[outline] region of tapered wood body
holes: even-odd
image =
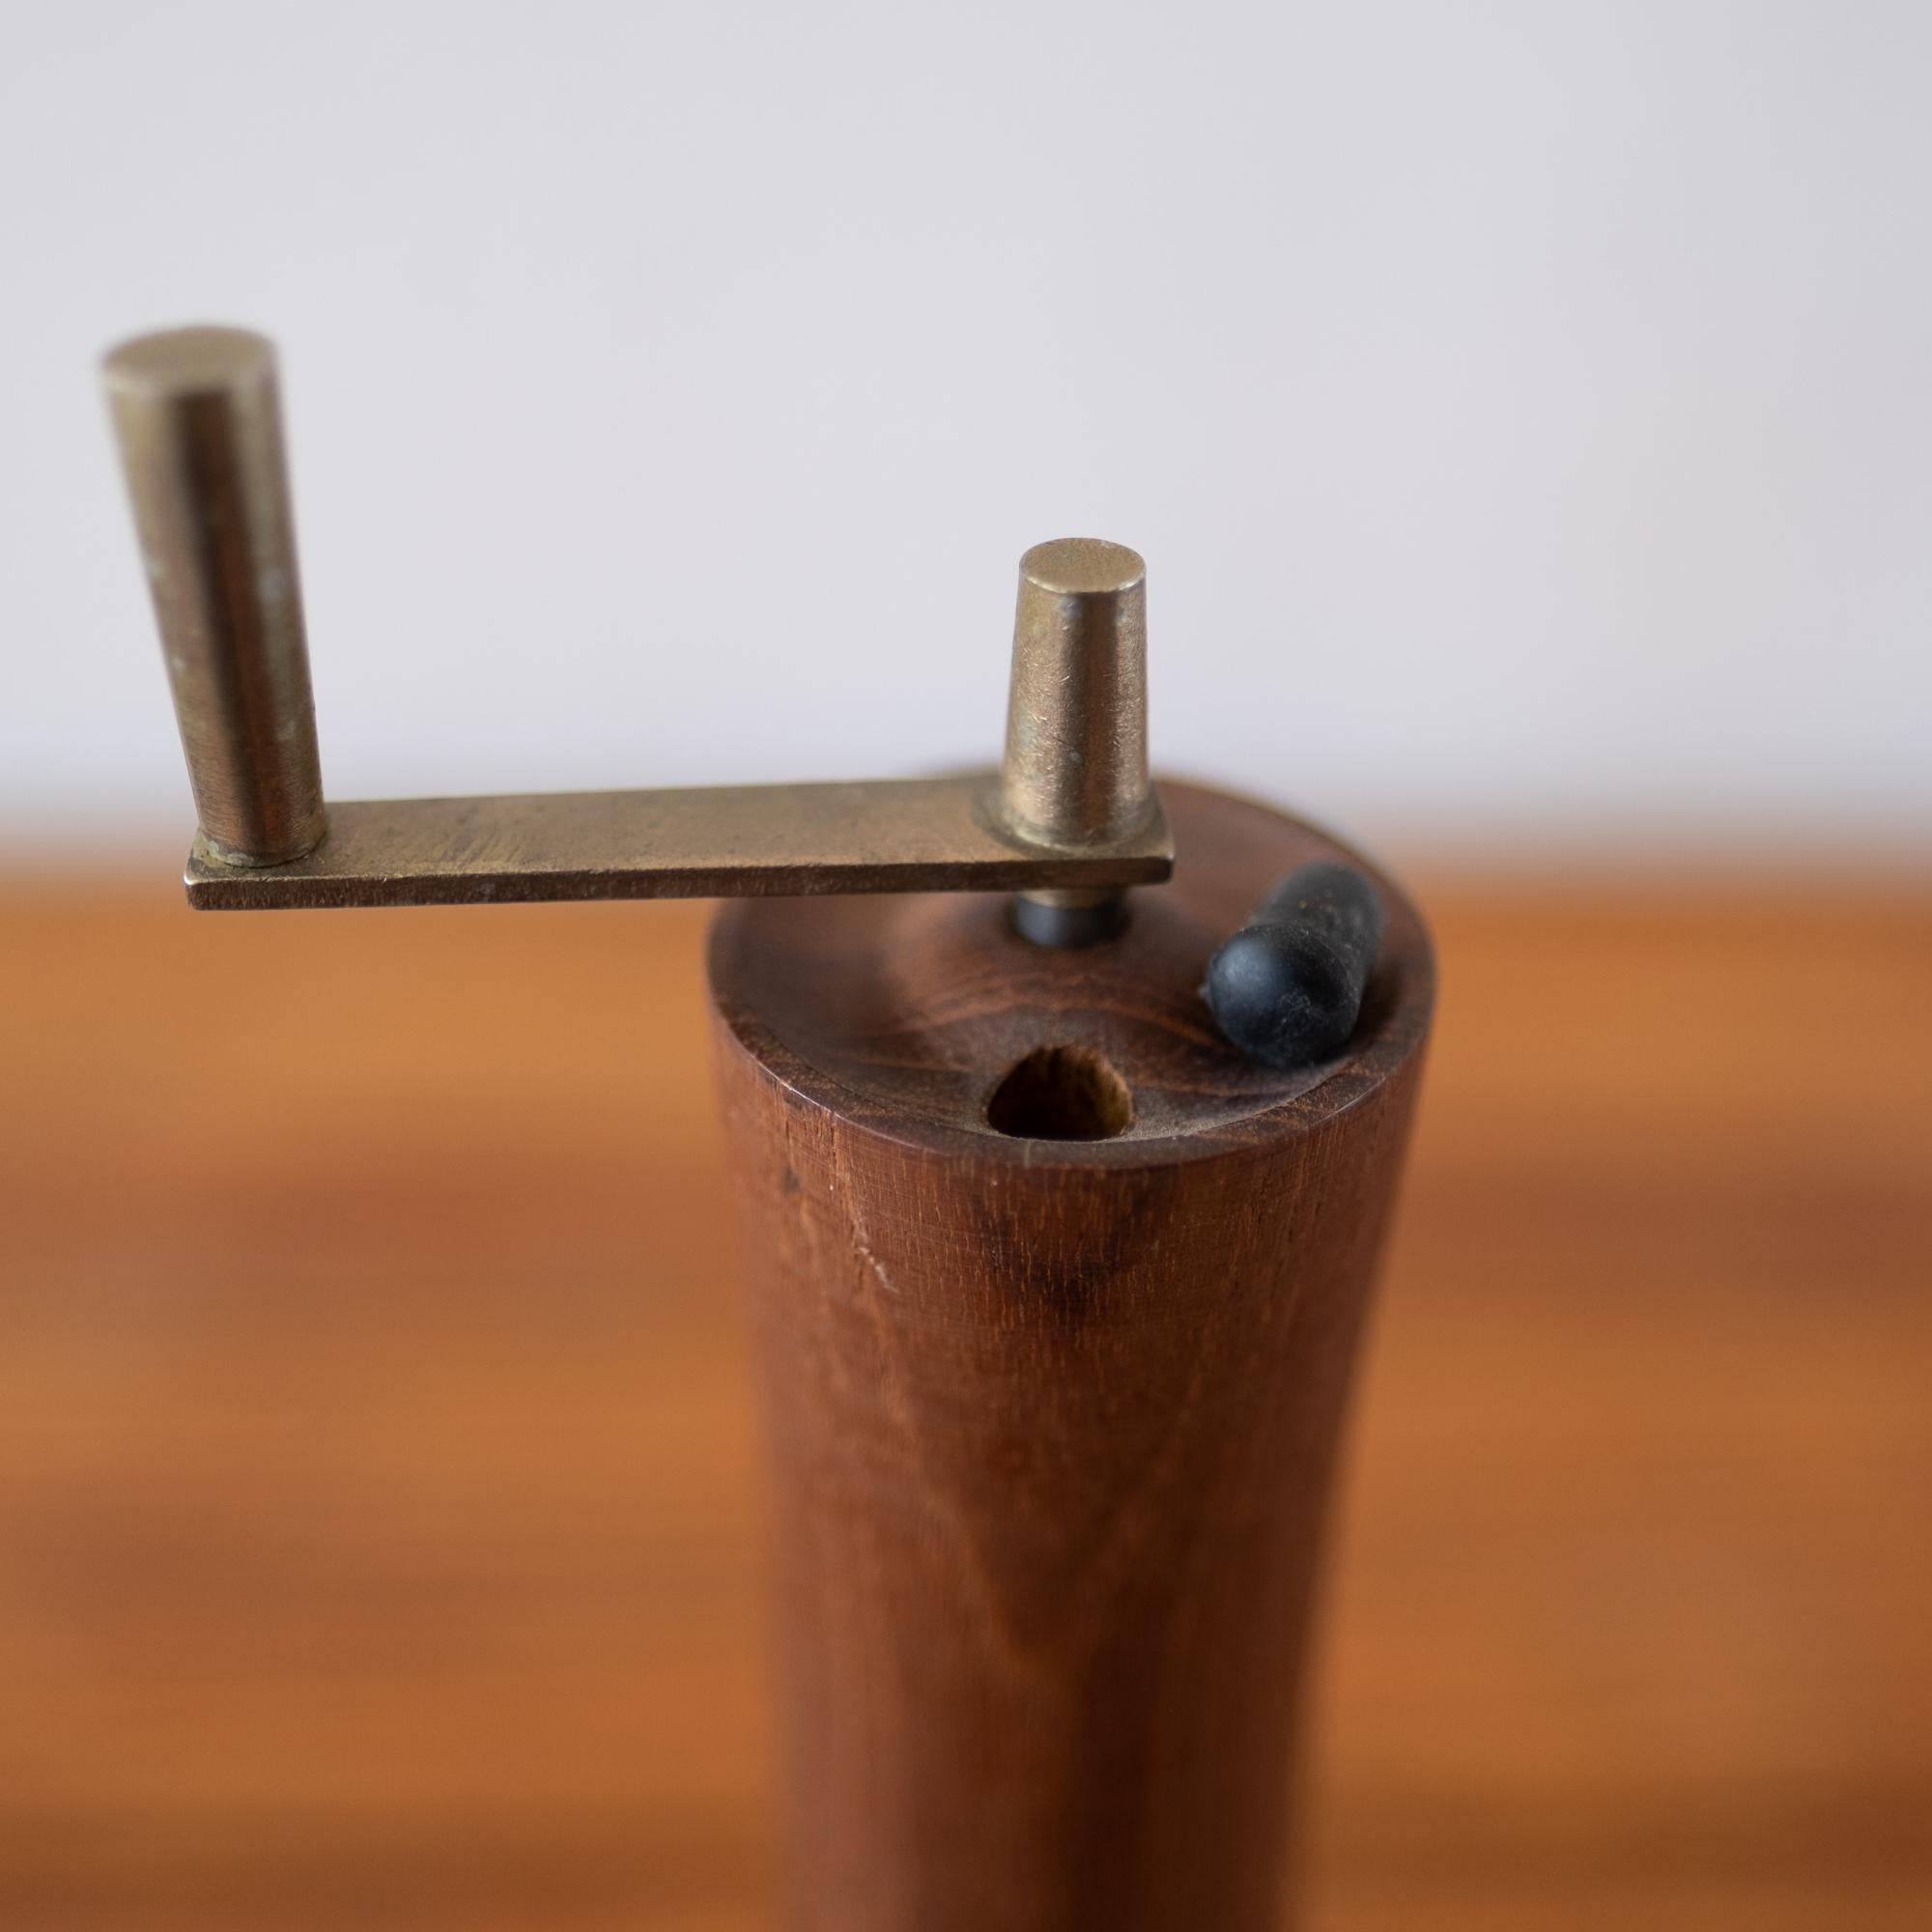
[[[1095,1927],[1236,1932],[1279,1924],[1305,1638],[1351,1363],[1401,1164],[1432,997],[1430,947],[1415,914],[1385,879],[1388,929],[1361,1026],[1339,1060],[1296,1075],[1251,1065],[1219,1040],[1197,995],[1208,956],[1283,871],[1339,849],[1313,830],[1251,803],[1166,785],[1179,857],[1174,885],[1139,893],[1121,939],[1084,952],[1046,952],[1016,937],[997,897],[754,901],[722,913],[710,947],[724,1116],[738,1192],[771,1457],[779,1638],[788,1735],[788,1923],[831,1932],[1064,1932]],[[997,1130],[1018,1126],[1122,1128],[1103,1139],[1041,1139]]]

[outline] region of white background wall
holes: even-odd
[[[190,812],[91,362],[118,335],[185,319],[245,322],[282,342],[327,778],[335,795],[905,772],[997,752],[1015,558],[1035,538],[1097,532],[1150,557],[1156,757],[1294,801],[1373,838],[1533,852],[1556,842],[1920,850],[1932,822],[1932,6],[1871,4],[252,4],[0,0],[0,809],[14,848],[52,837],[179,841]]]

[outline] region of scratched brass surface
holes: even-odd
[[[251,330],[201,327],[164,331],[124,342],[104,359],[103,376],[202,834],[236,864],[276,864],[314,847],[324,827],[323,791],[273,345]]]
[[[311,854],[276,867],[233,867],[195,849],[185,874],[190,904],[213,910],[921,891],[1009,891],[1031,886],[1111,886],[1154,883],[1172,872],[1173,843],[1158,810],[1118,840],[1065,848],[1027,843],[999,825],[990,807],[996,781],[984,774],[923,780],[346,803],[331,805],[327,837]]]
[[[1038,545],[1023,558],[1004,777],[332,803],[325,810],[273,344],[250,330],[196,326],[131,338],[107,355],[102,370],[196,804],[199,828],[185,877],[191,905],[229,910],[685,896],[983,890],[1083,895],[1091,904],[1169,875],[1173,856],[1149,777],[1143,566],[1134,552],[1088,538]]]

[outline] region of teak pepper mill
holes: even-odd
[[[719,1070],[769,1437],[787,1750],[787,1922],[827,1932],[1165,1928],[1238,1932],[1279,1923],[1305,1637],[1350,1368],[1407,1136],[1434,989],[1429,938],[1400,889],[1319,830],[1256,803],[1148,777],[1144,570],[1132,551],[1088,539],[1042,544],[1022,561],[1005,757],[998,773],[920,781],[328,805],[323,800],[271,346],[242,330],[192,328],[135,339],[108,356],[105,373],[200,820],[185,877],[191,905],[233,909],[696,895],[740,898],[713,923],[708,956]]]

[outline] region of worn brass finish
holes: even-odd
[[[191,905],[218,909],[976,890],[1033,895],[1044,923],[1032,935],[1054,945],[1094,937],[1126,886],[1168,878],[1174,851],[1148,778],[1142,563],[1132,551],[1083,539],[1038,546],[1024,558],[1004,773],[925,781],[753,786],[334,804],[325,814],[271,344],[247,330],[201,327],[136,338],[109,354],[103,367],[201,825],[185,877]]]
[[[323,792],[281,430],[274,351],[268,339],[240,329],[196,327],[137,338],[108,355],[103,370],[204,840],[235,866],[273,866],[313,849],[325,831]]]
[[[1062,539],[1034,547],[1021,558],[1002,791],[1007,821],[1024,836],[1065,844],[1104,841],[1134,831],[1153,809],[1148,758],[1145,566],[1135,551],[1097,539]]]
[[[1002,815],[1016,833],[1065,843],[1103,841],[1132,833],[1156,808],[1149,770],[1145,565],[1133,550],[1102,540],[1074,538],[1037,545],[1021,558],[1002,788]],[[1025,891],[1014,912],[1019,930],[1046,945],[1084,945],[1114,935],[1124,918],[1120,888]]]
[[[988,773],[938,780],[678,789],[336,804],[326,841],[307,857],[274,867],[234,867],[197,846],[185,874],[189,902],[206,909],[372,906],[677,896],[689,897],[1110,886],[1156,882],[1171,876],[1174,847],[1158,810],[1129,837],[1066,849],[1022,841],[998,822],[996,778]]]

